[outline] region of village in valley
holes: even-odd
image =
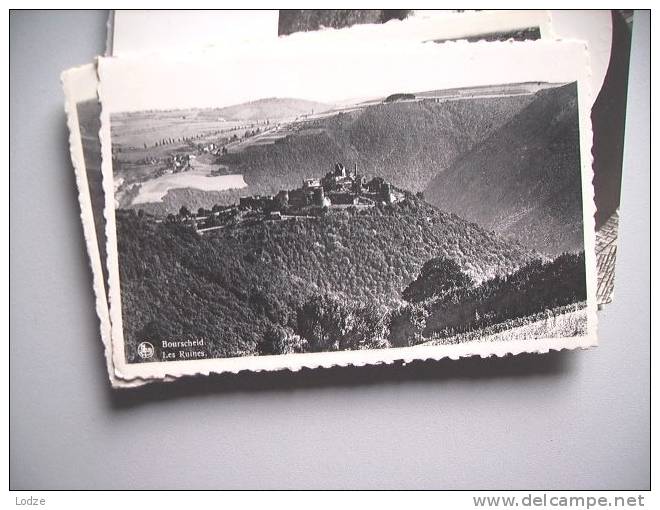
[[[185,223],[201,234],[224,227],[228,221],[265,220],[280,220],[304,217],[315,217],[324,211],[349,208],[370,208],[380,204],[391,204],[402,201],[406,195],[381,177],[375,177],[369,180],[358,172],[356,163],[350,171],[339,161],[323,178],[305,178],[299,188],[288,190],[280,190],[276,195],[256,195],[241,197],[238,204],[226,206],[215,205],[210,211],[200,207],[196,214],[183,206],[177,215],[171,214],[167,216],[166,223]]]

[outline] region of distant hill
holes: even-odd
[[[332,105],[300,99],[288,98],[267,98],[218,109],[213,112],[226,120],[277,120],[294,118],[303,114],[320,113],[332,109]]]
[[[476,283],[495,276],[509,274],[538,256],[519,245],[450,214],[439,211],[413,195],[408,193],[406,200],[398,204],[362,210],[333,211],[320,218],[246,222],[199,236],[188,227],[178,224],[156,223],[131,211],[118,210],[117,218],[123,317],[129,358],[135,355],[133,350],[139,341],[148,338],[192,336],[209,340],[214,353],[224,355],[253,354],[266,332],[273,327],[296,329],[296,311],[313,296],[339,296],[341,303],[374,306],[380,318],[391,309],[403,304],[402,291],[416,278],[425,262],[437,256],[449,259]]]
[[[576,84],[541,90],[534,95],[534,100],[503,126],[475,145],[432,180],[424,191],[425,199],[440,208],[453,212],[488,229],[516,239],[530,247],[549,255],[556,255],[564,251],[581,251],[583,247],[581,180],[579,144],[579,134]]]

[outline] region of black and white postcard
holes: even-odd
[[[193,374],[376,363],[431,358],[502,355],[596,345],[596,282],[591,165],[589,62],[584,43],[566,42],[328,45],[319,43],[302,46],[293,41],[264,45],[247,45],[232,55],[208,53],[184,59],[148,58],[99,59],[102,149],[114,376],[127,382]]]

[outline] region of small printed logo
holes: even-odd
[[[154,346],[150,342],[141,342],[138,346],[137,352],[139,356],[143,359],[149,359],[153,357],[154,353]]]

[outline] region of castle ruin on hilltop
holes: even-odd
[[[223,228],[228,221],[241,222],[265,219],[274,220],[316,216],[323,210],[349,208],[369,208],[381,204],[391,204],[403,201],[406,195],[379,176],[367,181],[366,177],[359,174],[355,164],[352,171],[347,171],[343,164],[337,162],[331,171],[319,179],[309,178],[303,179],[301,187],[290,190],[281,190],[275,195],[257,195],[241,197],[238,205],[223,206],[215,205],[210,211],[200,207],[196,215],[183,206],[177,215],[169,214],[164,221],[168,223],[182,223],[190,226],[199,234]]]
[[[356,163],[352,171],[348,171],[342,163],[336,163],[331,171],[320,179],[308,178],[302,180],[302,187],[290,190],[282,190],[274,196],[253,196],[240,198],[239,209],[283,210],[288,208],[299,209],[314,207],[374,206],[378,203],[392,204],[403,199],[403,194],[393,189],[390,183],[379,177],[375,177],[369,181],[362,175],[358,173]]]

